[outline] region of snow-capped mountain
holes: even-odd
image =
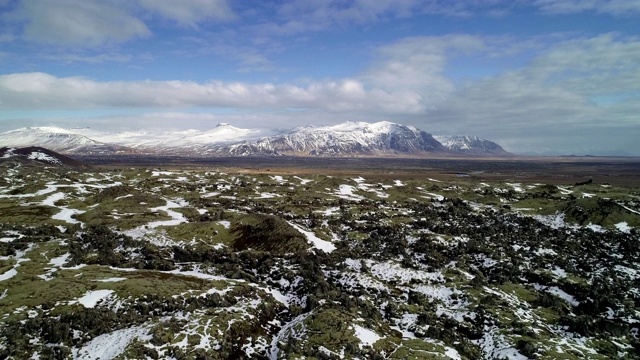
[[[508,154],[501,146],[494,142],[474,136],[439,136],[437,135],[433,137],[450,151],[457,153],[480,155],[504,155]]]
[[[41,164],[59,166],[76,166],[81,164],[77,161],[53,151],[40,147],[11,148],[7,147],[2,147],[0,150],[0,161],[13,160],[24,162],[36,162]]]
[[[213,129],[206,131],[192,129],[181,131],[171,131],[155,132],[143,130],[122,132],[100,133],[87,129],[82,133],[89,137],[100,137],[102,141],[137,150],[143,152],[161,153],[164,152],[205,151],[213,147],[217,147],[241,141],[247,141],[256,139],[265,134],[261,131],[256,129],[243,129],[232,126],[226,123],[220,123]]]
[[[110,154],[120,152],[125,152],[128,150],[116,145],[94,140],[80,133],[81,130],[73,129],[66,129],[55,127],[27,127],[0,133],[0,146],[14,147],[19,148],[33,146],[38,146],[60,152],[67,153],[98,154]]]
[[[103,142],[129,149],[133,152],[139,153],[185,155],[205,155],[224,146],[239,142],[256,140],[266,135],[264,131],[256,129],[246,129],[238,128],[226,123],[220,123],[215,128],[205,131],[193,129],[181,131],[150,131],[141,129],[133,131],[117,132],[102,132],[89,129],[78,129],[73,131],[89,138],[99,138]]]
[[[470,154],[475,155],[504,155],[508,154],[498,144],[472,136],[435,137],[420,129],[386,121],[376,123],[348,122],[331,126],[314,126],[298,127],[288,131],[278,133],[255,129],[242,129],[223,122],[211,130],[158,131],[138,130],[119,132],[105,132],[88,128],[76,129],[65,129],[53,127],[28,127],[0,133],[0,146],[14,147],[39,146],[67,154],[125,154],[129,153],[201,156],[324,156],[329,157],[352,156],[409,156]]]
[[[275,154],[286,155],[323,156],[382,155],[431,153],[445,151],[441,144],[434,139],[431,135],[414,127],[384,121],[376,123],[356,122],[348,122],[333,126],[309,126],[296,128],[287,133],[264,138],[254,142],[245,142],[220,149],[220,152],[226,152],[232,155],[271,155]]]

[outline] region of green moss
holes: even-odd
[[[3,200],[0,204],[0,214],[2,214],[2,223],[7,224],[34,225],[38,225],[44,223],[57,223],[57,221],[51,219],[53,215],[60,211],[56,208],[47,206],[35,205],[22,205],[16,202]]]
[[[174,226],[166,227],[161,227],[171,239],[189,242],[194,240],[208,244],[215,244],[217,243],[228,244],[232,243],[233,238],[230,234],[228,229],[219,222],[197,222],[195,223],[185,223]]]
[[[530,303],[536,300],[537,296],[535,291],[527,288],[520,284],[506,283],[499,286],[500,289],[506,293],[515,295],[522,301],[528,302]]]
[[[551,324],[556,324],[560,319],[560,314],[556,311],[550,308],[546,308],[540,307],[541,308],[534,309],[533,312],[537,315],[544,319],[546,323]]]
[[[320,346],[324,346],[330,350],[338,353],[350,343],[356,346],[359,344],[359,340],[354,336],[354,332],[351,325],[355,320],[354,315],[347,312],[336,309],[319,309],[304,321],[307,327],[308,339],[305,345],[306,349],[316,349]]]
[[[586,198],[570,200],[561,207],[566,216],[566,220],[570,222],[582,225],[586,225],[591,223],[611,228],[617,223],[624,222],[631,226],[640,226],[640,215],[631,212],[614,202],[613,200],[596,197]]]
[[[411,340],[403,340],[397,349],[393,353],[389,359],[418,360],[422,359],[437,360],[442,360],[451,359],[445,355],[446,349],[440,345],[420,339],[413,339]]]
[[[254,249],[273,252],[281,254],[305,249],[309,248],[306,238],[298,231],[281,218],[276,216],[256,214],[249,214],[236,218],[233,222],[231,226],[230,232],[233,237],[233,247],[238,250]]]

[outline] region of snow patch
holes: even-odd
[[[42,161],[54,164],[61,164],[61,161],[58,159],[42,152],[36,151],[30,153],[27,157],[28,159],[33,160]]]
[[[73,224],[81,223],[81,222],[73,218],[72,216],[84,213],[86,212],[82,210],[65,208],[63,207],[59,213],[53,215],[51,219],[64,221],[68,223]]]
[[[148,335],[148,329],[144,327],[132,327],[127,329],[116,330],[116,331],[98,336],[87,343],[80,349],[73,349],[74,357],[75,360],[109,360],[115,358],[123,353],[128,345],[135,339],[150,340],[151,336]]]
[[[100,279],[95,281],[102,282],[119,282],[127,280],[127,278],[117,277],[111,277],[113,278]]]
[[[616,229],[617,229],[621,232],[625,233],[629,233],[631,229],[631,227],[625,222],[622,222],[615,224]]]
[[[360,341],[359,347],[361,348],[364,346],[370,346],[382,338],[378,334],[371,330],[355,324],[352,325],[356,336]]]
[[[316,236],[313,232],[305,230],[301,227],[291,222],[289,222],[290,225],[305,236],[307,238],[308,242],[312,243],[314,247],[327,253],[334,251],[337,248],[330,241],[323,240]]]
[[[87,308],[92,308],[96,306],[100,301],[110,296],[114,291],[112,290],[96,290],[94,291],[89,291],[83,296],[78,299],[77,298],[77,302]]]

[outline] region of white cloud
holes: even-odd
[[[276,17],[268,21],[254,26],[255,32],[260,35],[270,35],[285,36],[298,34],[311,31],[319,31],[365,25],[394,18],[409,18],[424,13],[458,16],[469,16],[476,10],[490,8],[499,0],[481,0],[477,1],[461,0],[450,1],[432,0],[364,0],[347,1],[339,0],[292,0],[285,2],[276,9]]]
[[[640,41],[633,39],[619,39],[612,35],[603,35],[598,37],[562,42],[537,57],[527,66],[473,82],[459,88],[435,110],[427,114],[434,132],[469,133],[484,136],[511,145],[513,149],[521,151],[537,151],[547,146],[550,152],[590,152],[588,148],[580,149],[579,143],[602,149],[609,147],[615,150],[631,137],[632,130],[640,127],[640,120],[637,116],[640,99],[640,69],[636,64],[640,63]],[[640,146],[631,144],[628,148],[640,154]]]
[[[24,22],[24,37],[30,40],[43,43],[85,45],[95,46],[110,42],[120,42],[134,38],[150,36],[151,32],[144,23],[115,2],[88,0],[31,0],[20,2],[17,9],[8,16],[15,21]]]
[[[420,100],[405,91],[391,92],[380,89],[366,89],[359,81],[352,79],[313,82],[303,86],[292,84],[277,85],[269,83],[251,84],[247,83],[214,81],[205,83],[185,81],[122,81],[102,82],[80,77],[59,78],[45,73],[20,73],[0,76],[0,109],[56,109],[104,107],[187,107],[200,106],[238,108],[281,108],[320,109],[328,111],[379,111],[409,113],[422,111]]]
[[[438,37],[418,37],[406,38],[384,47],[379,50],[380,60],[376,63],[364,74],[363,79],[368,83],[381,88],[411,90],[425,98],[425,104],[432,103],[449,95],[454,89],[453,83],[446,77],[444,72],[450,58],[461,53],[468,53],[481,51],[485,46],[484,40],[479,37],[466,35],[449,35]]]
[[[57,45],[67,45],[97,47],[105,44],[125,42],[132,39],[149,37],[152,33],[148,25],[154,17],[164,18],[183,26],[194,27],[207,20],[224,21],[236,18],[226,0],[136,0],[132,1],[120,0],[19,0],[15,9],[2,17],[7,22],[20,25],[23,38],[36,42]]]
[[[536,0],[532,5],[539,7],[542,12],[553,14],[567,14],[591,11],[619,16],[625,16],[636,15],[640,13],[640,3],[636,0]]]
[[[41,55],[41,58],[65,63],[78,63],[99,64],[107,62],[124,63],[130,62],[134,57],[130,55],[115,53],[106,53],[91,55],[72,53],[65,53],[61,54],[47,54]]]
[[[193,27],[203,21],[211,19],[224,21],[234,19],[235,15],[225,0],[181,0],[177,1],[173,0],[138,0],[139,4],[143,7],[163,17],[176,22],[181,25]]]

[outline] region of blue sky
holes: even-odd
[[[527,154],[640,154],[640,1],[632,0],[267,0],[0,0],[0,131],[26,126],[88,127],[119,130],[211,128],[223,121],[239,127],[286,128],[309,124],[334,124],[346,121],[391,121],[416,126],[430,133],[476,135],[496,141],[512,152]]]

